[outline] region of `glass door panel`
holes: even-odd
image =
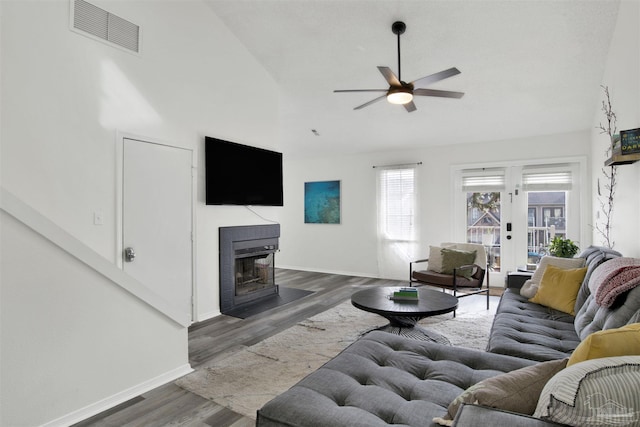
[[[501,249],[500,245],[501,215],[501,192],[466,192],[467,207],[466,224],[467,224],[466,239],[468,243],[478,243],[485,246],[487,253],[489,267],[491,271],[500,272]]]
[[[529,191],[527,194],[528,225],[527,234],[527,264],[531,268],[540,262],[541,257],[548,254],[548,248],[551,241],[555,236],[566,237],[567,231],[567,191]]]

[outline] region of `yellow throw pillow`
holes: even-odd
[[[607,357],[640,355],[640,323],[634,323],[619,328],[604,330],[593,333],[589,335],[579,344],[570,357],[567,366],[588,360]]]
[[[534,297],[528,300],[531,302],[546,306],[575,316],[574,308],[578,292],[586,274],[587,268],[567,269],[561,269],[550,264],[546,269],[543,275],[537,292]]]

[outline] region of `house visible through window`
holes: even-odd
[[[503,168],[490,169],[464,170],[462,178],[462,189],[465,194],[467,208],[466,221],[466,242],[483,244],[487,248],[489,267],[494,271],[500,271],[501,192],[505,186],[505,172]]]
[[[539,222],[529,226],[527,236],[527,264],[537,264],[543,256],[547,254],[550,241],[556,236],[566,237],[567,231],[567,201],[573,186],[573,175],[570,165],[559,165],[554,167],[549,166],[524,168],[522,175],[523,189],[527,193],[528,211],[534,213],[535,217],[539,218]]]

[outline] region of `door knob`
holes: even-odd
[[[131,247],[127,247],[124,251],[124,257],[126,262],[131,262],[135,259],[136,255],[134,249]]]

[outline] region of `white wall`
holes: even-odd
[[[376,230],[376,191],[373,165],[408,163],[421,161],[419,181],[421,246],[426,250],[427,246],[451,240],[453,236],[451,182],[451,166],[455,165],[564,157],[588,156],[590,152],[590,133],[586,131],[567,134],[544,136],[533,138],[434,147],[414,151],[375,153],[356,156],[344,156],[316,159],[290,159],[286,161],[285,200],[286,209],[282,216],[281,252],[278,257],[279,266],[309,270],[335,272],[374,277],[378,277]],[[304,224],[304,181],[341,180],[342,190],[342,223],[338,225]],[[586,200],[585,205],[590,206],[590,200]]]
[[[626,130],[640,127],[640,29],[637,24],[640,19],[640,1],[622,0],[620,7],[618,20],[612,40],[602,84],[609,87],[613,111],[617,117],[617,130]],[[615,243],[614,248],[627,256],[640,257],[640,224],[637,219],[640,208],[640,162],[634,164],[617,166],[618,176],[615,195],[611,237]],[[592,132],[592,161],[594,196],[592,215],[594,225],[598,220],[599,203],[595,193],[596,181],[600,177],[601,186],[607,180],[601,171],[604,165],[606,148],[610,142],[606,134],[602,135],[595,128],[601,123],[606,126],[606,119],[599,104],[594,115],[594,128]],[[595,244],[604,244],[601,236],[594,231],[593,240]],[[603,196],[609,195],[603,187]],[[605,100],[604,91],[601,98]]]
[[[107,258],[115,260],[115,131],[128,132],[200,151],[203,147],[203,136],[209,135],[277,150],[277,85],[222,24],[209,8],[200,1],[97,1],[93,3],[142,26],[142,54],[137,56],[69,31],[69,2],[65,0],[26,2],[3,1],[2,40],[2,167],[2,185],[11,192]],[[197,251],[198,320],[218,313],[217,226],[264,222],[242,207],[204,207],[204,164],[198,163]],[[93,212],[103,213],[104,226],[93,226]],[[279,208],[262,208],[261,212],[270,218],[278,216]]]
[[[0,324],[2,335],[0,374],[2,381],[0,393],[0,425],[13,427],[38,425],[58,419],[80,413],[88,407],[107,409],[99,402],[109,398],[131,398],[132,389],[140,393],[188,372],[187,329],[131,296],[125,291],[7,214],[1,212],[0,217],[2,228],[2,282]]]
[[[142,54],[138,56],[74,33],[69,28],[69,0],[25,1],[4,0],[0,2],[0,49],[2,56],[0,75],[0,162],[2,186],[108,260],[114,262],[116,254],[115,145],[117,131],[144,136],[194,150],[198,159],[198,200],[196,208],[197,320],[218,314],[218,226],[264,223],[261,219],[242,207],[204,207],[204,168],[199,154],[203,149],[203,136],[209,135],[277,150],[278,89],[274,81],[202,1],[116,1],[96,0],[92,3],[143,27]],[[186,330],[166,330],[162,323],[147,320],[153,316],[135,300],[129,301],[116,286],[75,271],[83,268],[74,265],[72,274],[60,271],[53,260],[58,260],[55,254],[30,259],[27,250],[45,250],[47,244],[29,236],[30,247],[21,252],[26,261],[12,266],[6,250],[22,246],[23,232],[4,233],[14,226],[2,217],[2,260],[2,370],[25,374],[26,370],[38,364],[31,380],[21,382],[14,378],[9,389],[3,375],[3,420],[12,420],[2,425],[36,425],[78,409],[93,399],[107,398],[118,391],[186,362]],[[149,352],[128,344],[128,340],[140,339],[135,324],[146,327],[149,339],[162,342],[166,336],[168,359],[143,369],[154,352],[160,354],[164,351],[151,345]],[[38,351],[30,349],[24,361],[13,352],[20,352],[20,338],[40,336],[38,328],[48,328],[52,338]],[[67,387],[60,387],[56,363],[69,363],[62,372],[69,372],[84,354],[87,358],[73,375],[80,381]],[[93,311],[101,318],[94,336],[83,336],[82,316]],[[48,282],[34,270],[21,277],[21,269],[41,270],[40,275],[55,270],[58,276]],[[277,219],[281,208],[259,208],[265,217]],[[105,341],[95,348],[105,351],[99,356],[87,348],[102,335]],[[104,373],[93,379],[84,365],[93,363],[93,369]],[[94,211],[103,214],[104,225],[93,225]],[[121,362],[140,366],[140,371],[120,367]],[[129,335],[121,341],[112,337],[118,331]],[[103,299],[90,298],[94,291]],[[68,362],[62,356],[71,353]]]
[[[526,140],[488,142],[477,145],[457,145],[449,147],[438,147],[412,152],[377,153],[361,156],[314,159],[288,159],[285,201],[287,209],[282,218],[282,251],[278,258],[279,266],[304,269],[347,273],[356,275],[377,276],[375,183],[372,165],[402,163],[421,161],[421,199],[422,203],[421,240],[423,246],[451,239],[450,165],[479,162],[517,160],[529,158],[552,158],[556,156],[587,156],[589,160],[589,175],[583,181],[592,183],[591,200],[582,201],[591,210],[585,217],[588,223],[582,226],[592,228],[598,208],[595,182],[601,171],[604,162],[607,137],[599,134],[595,127],[604,120],[599,103],[594,108],[594,127],[574,134],[543,136]],[[618,129],[640,128],[640,31],[637,25],[640,15],[640,2],[629,0],[622,0],[617,24],[602,84],[610,87],[614,110],[618,117]],[[619,166],[613,227],[613,238],[616,243],[615,248],[627,256],[640,256],[640,225],[636,219],[640,206],[640,161],[633,165]],[[303,224],[303,185],[304,181],[342,180],[342,225]],[[601,239],[594,232],[592,241],[581,242],[581,247],[591,244],[602,244]],[[434,200],[438,201],[438,207],[434,207]]]

